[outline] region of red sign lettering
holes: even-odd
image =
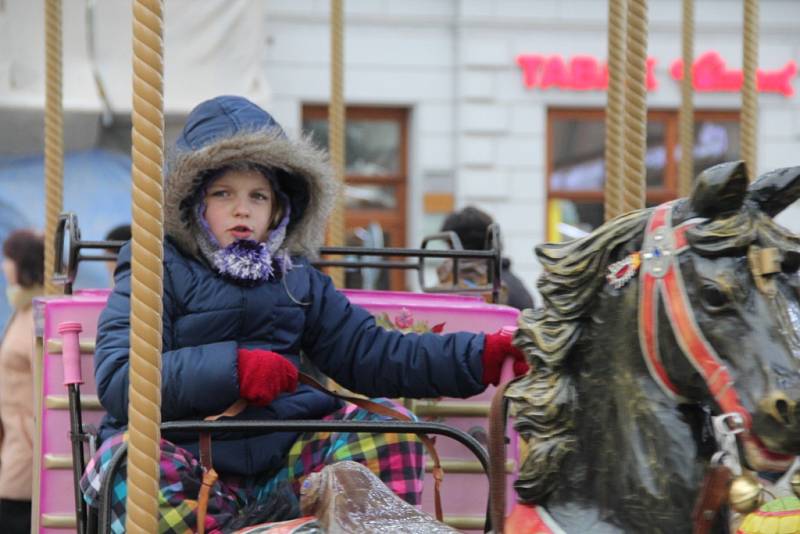
[[[575,90],[589,90],[594,89],[597,84],[602,81],[599,64],[595,58],[588,56],[575,56],[570,61],[570,71],[572,79],[572,85]]]
[[[567,88],[569,85],[570,77],[563,60],[560,56],[551,56],[545,63],[540,81],[540,86],[544,89],[552,87]]]
[[[696,59],[692,67],[692,84],[694,89],[699,92],[736,92],[741,89],[743,82],[743,70],[727,68],[725,62],[717,52],[711,51],[703,54]],[[789,97],[795,93],[791,81],[797,73],[797,67],[794,61],[789,60],[782,68],[770,71],[758,69],[756,73],[757,87],[758,92],[774,92]],[[670,68],[672,78],[679,81],[683,79],[683,61],[679,59],[673,62]]]
[[[655,70],[656,61],[654,58],[648,57],[646,67],[646,86],[648,91],[652,91],[656,90],[658,86],[658,82],[655,73],[654,68]]]
[[[545,56],[536,54],[524,54],[517,57],[517,64],[522,68],[524,87],[545,89],[556,88],[566,90],[586,91],[591,90],[605,90],[608,85],[608,68],[606,62],[602,63],[593,57],[584,55],[574,56],[567,61],[560,55]],[[655,73],[656,58],[648,58],[646,79],[647,89],[652,91],[658,88],[658,82]]]
[[[523,82],[525,87],[532,88],[536,86],[536,78],[541,66],[544,61],[544,57],[539,55],[520,55],[517,59],[517,63],[521,67],[523,74]]]
[[[529,89],[557,89],[579,91],[606,90],[608,85],[608,66],[591,55],[577,55],[566,60],[560,55],[522,54],[515,58],[523,74],[523,85]],[[693,64],[692,71],[694,89],[699,92],[725,92],[740,91],[743,81],[742,70],[729,69],[721,57],[717,52],[712,51],[701,54]],[[757,69],[757,89],[761,92],[779,93],[790,98],[794,93],[792,82],[798,71],[796,63],[789,60],[783,67],[770,71]],[[656,59],[649,56],[647,60],[646,84],[648,91],[655,91],[658,87],[658,80],[655,73]],[[679,58],[670,65],[670,74],[673,80],[682,80],[682,62]]]

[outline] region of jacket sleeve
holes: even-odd
[[[229,341],[172,350],[172,323],[175,312],[175,301],[172,281],[169,275],[169,267],[165,262],[164,275],[161,407],[163,420],[172,420],[220,413],[239,398],[237,367],[237,343]],[[104,408],[117,420],[124,423],[128,418],[129,354],[131,273],[130,266],[130,246],[126,245],[121,251],[115,275],[115,286],[99,319],[95,361],[95,374],[99,398]]]
[[[408,397],[434,397],[441,396],[468,397],[483,391],[486,386],[481,383],[482,365],[481,361],[484,339],[483,334],[459,333],[441,335],[432,333],[420,334],[404,334],[379,327],[370,313],[352,303],[336,289],[327,275],[311,270],[311,299],[303,340],[303,350],[322,371],[347,388],[367,396]]]

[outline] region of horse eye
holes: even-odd
[[[729,300],[726,294],[714,285],[707,284],[702,287],[700,291],[701,297],[706,304],[712,308],[721,308],[727,304]]]
[[[793,251],[785,251],[781,263],[781,267],[783,272],[787,274],[793,274],[797,272],[800,267],[800,253]]]

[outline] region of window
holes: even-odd
[[[346,152],[345,221],[348,246],[385,247],[406,247],[407,133],[407,109],[401,108],[348,107],[346,111]],[[377,289],[405,289],[404,273],[399,271],[379,271],[366,269],[361,271],[346,271],[345,282],[346,287]],[[316,143],[327,148],[328,144],[327,106],[308,105],[303,107],[303,129],[312,136]]]
[[[548,195],[547,220],[548,240],[555,241],[577,237],[600,226],[604,219],[603,205],[605,176],[604,156],[605,136],[605,114],[603,110],[551,109],[548,114]],[[678,136],[678,111],[649,111],[648,117],[646,152],[647,205],[653,205],[677,198],[678,166],[680,151]],[[739,158],[739,112],[709,112],[699,111],[695,113],[694,175],[714,164]]]

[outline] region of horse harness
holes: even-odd
[[[693,515],[695,533],[708,532],[719,510],[726,503],[732,480],[736,487],[746,486],[748,494],[755,493],[755,499],[749,497],[756,506],[760,489],[757,480],[750,475],[743,474],[738,452],[737,439],[745,450],[749,448],[763,451],[764,447],[751,432],[752,421],[750,413],[744,408],[734,385],[734,381],[726,365],[700,329],[693,313],[679,264],[679,255],[689,249],[686,232],[703,219],[690,219],[674,227],[672,223],[672,202],[656,207],[648,220],[642,250],[632,264],[640,263],[639,321],[638,334],[643,355],[650,374],[663,392],[675,402],[686,401],[668,376],[659,352],[657,315],[660,301],[663,302],[673,334],[685,356],[702,378],[723,414],[713,418],[716,439],[720,451],[713,456],[703,482]],[[778,249],[751,247],[748,253],[748,262],[758,289],[768,297],[773,297],[776,292],[775,280],[768,275],[781,271]]]
[[[647,224],[642,251],[638,253],[641,257],[639,307],[639,340],[645,360],[652,377],[667,396],[678,402],[686,401],[669,378],[659,354],[657,316],[659,300],[663,301],[673,333],[685,356],[703,379],[723,414],[739,414],[742,431],[737,433],[743,445],[763,449],[763,445],[750,432],[752,422],[750,414],[743,406],[734,385],[734,381],[726,365],[700,329],[694,316],[679,265],[678,256],[689,249],[685,233],[703,219],[690,219],[673,228],[671,218],[673,203],[666,203],[655,208]],[[775,249],[751,246],[748,255],[748,262],[759,290],[768,296],[775,296],[776,290],[774,279],[768,275],[780,272],[779,252]]]
[[[763,451],[763,446],[751,432],[752,420],[750,414],[742,405],[729,370],[697,324],[685,286],[679,264],[679,255],[690,248],[685,233],[704,219],[693,218],[672,227],[673,201],[655,207],[647,223],[642,249],[609,266],[606,278],[610,286],[619,289],[640,273],[638,333],[642,353],[651,376],[668,398],[678,402],[687,402],[668,376],[659,352],[657,316],[659,304],[662,300],[674,335],[685,356],[703,379],[723,414],[712,418],[715,437],[720,450],[713,456],[701,486],[693,514],[694,534],[704,534],[709,532],[720,509],[728,502],[732,484],[738,483],[760,494],[761,488],[754,476],[743,473],[739,457],[737,438],[745,449],[751,447]],[[507,384],[496,392],[490,415],[490,454],[492,493],[492,520],[501,533],[504,523],[504,475],[494,460],[503,453],[505,422],[504,390]],[[780,272],[780,255],[777,249],[751,246],[748,252],[748,263],[758,289],[768,297],[773,297],[777,291],[774,279],[770,275]]]
[[[685,402],[678,389],[671,381],[662,362],[658,345],[658,328],[657,317],[659,301],[663,301],[673,333],[684,354],[703,379],[722,412],[740,414],[746,429],[750,429],[751,421],[749,413],[743,406],[733,385],[733,380],[725,364],[700,330],[693,313],[679,265],[679,255],[689,249],[685,231],[697,224],[698,219],[691,219],[673,228],[671,223],[672,203],[665,203],[655,209],[647,224],[641,257],[639,304],[639,340],[646,363],[652,377],[669,398],[678,402]]]

